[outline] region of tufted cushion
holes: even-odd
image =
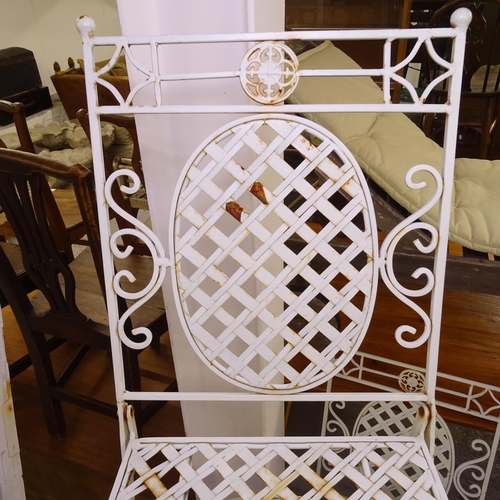
[[[419,164],[429,164],[437,169],[441,168],[443,150],[423,133],[408,117],[400,113],[325,113],[308,116],[329,130],[347,145],[365,172],[397,202],[410,211],[414,211],[427,201],[433,189],[432,180],[428,174],[422,173],[414,177],[414,181],[429,180],[428,188],[416,190],[410,189],[405,183],[405,174],[410,167]],[[450,230],[450,240],[472,249],[500,255],[500,224],[498,217],[500,210],[500,161],[492,161],[468,159],[457,159],[456,163],[453,202]],[[382,90],[368,77],[302,77],[295,91],[289,100],[293,103],[383,103]],[[355,62],[328,41],[299,56],[300,69],[360,68]],[[437,206],[421,218],[427,222],[437,225]]]

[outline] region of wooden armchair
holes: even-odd
[[[64,386],[91,347],[110,351],[110,332],[106,320],[106,309],[102,292],[103,286],[102,261],[97,223],[95,215],[96,204],[92,176],[88,169],[78,164],[68,167],[56,161],[23,152],[1,149],[0,154],[0,201],[20,246],[25,270],[39,291],[34,297],[26,294],[4,251],[0,249],[0,285],[8,299],[23,335],[38,383],[48,429],[51,435],[61,437],[66,431],[61,402],[69,402],[111,416],[116,416],[116,405],[73,392]],[[55,236],[67,232],[61,218],[49,221],[46,198],[53,193],[46,189],[46,175],[71,183],[90,245],[74,260],[73,255],[60,250]],[[127,319],[124,325],[131,336],[135,335],[134,327],[147,325],[156,340],[168,329],[161,297],[153,297],[139,316]],[[50,352],[66,341],[73,341],[77,347],[75,355],[57,377],[51,359]],[[137,352],[125,348],[122,352],[126,369],[125,380],[131,389],[141,387]],[[133,293],[134,288],[149,280],[152,264],[147,257],[131,256],[129,262],[136,272],[137,282],[126,289]],[[136,408],[143,422],[154,409]],[[125,299],[119,299],[119,309],[126,310]]]
[[[47,210],[47,214],[51,223],[57,225],[60,221],[51,220],[57,218],[61,218],[66,229],[61,235],[56,235],[58,245],[60,249],[65,251],[68,255],[72,253],[71,245],[76,242],[80,242],[85,233],[84,225],[80,215],[77,203],[72,190],[59,189],[53,192],[53,196],[46,196]],[[0,110],[12,114],[14,122],[21,146],[21,150],[30,153],[35,153],[35,148],[31,139],[26,120],[23,103],[12,103],[0,100]],[[10,223],[6,219],[5,214],[0,214],[0,236],[7,237],[14,237],[15,235]],[[47,194],[51,189],[45,180],[43,188]]]
[[[472,21],[468,29],[466,50],[463,74],[457,147],[457,156],[484,159],[492,159],[491,149],[494,145],[492,139],[499,132],[495,131],[500,113],[500,0],[465,1],[461,0],[450,0],[436,11],[429,22],[429,27],[446,26],[452,13],[459,7],[467,7],[472,13]],[[439,142],[444,130],[444,124],[437,115],[427,115],[424,121],[424,133]],[[428,82],[439,76],[440,68],[430,62],[428,58],[424,58],[424,77]],[[434,42],[437,52],[449,60],[450,48],[442,39]],[[435,90],[430,98],[436,102],[445,102],[446,90]]]

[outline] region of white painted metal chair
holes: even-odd
[[[452,15],[453,28],[424,30],[340,31],[188,36],[94,37],[94,22],[86,17],[77,22],[83,40],[87,91],[104,257],[117,396],[124,459],[110,498],[187,498],[192,491],[201,499],[245,498],[374,499],[446,499],[446,494],[433,459],[436,414],[435,397],[440,326],[457,123],[465,34],[471,13],[462,9]],[[138,181],[128,169],[105,178],[101,146],[100,115],[107,114],[239,113],[243,116],[217,130],[194,151],[181,173],[169,215],[172,232],[166,252],[156,234],[134,219],[134,234],[149,245],[157,266],[148,287],[140,293],[126,294],[120,283],[134,272],[114,274],[113,258],[127,257],[115,244],[124,231],[110,232],[107,208],[119,209],[111,197],[110,185],[123,175]],[[370,419],[358,421],[359,436],[327,437],[230,437],[140,438],[135,430],[131,400],[172,399],[183,401],[359,401],[368,403],[368,413],[381,404],[394,408],[399,404],[418,405],[412,429],[398,434],[365,431]],[[415,165],[406,176],[410,190],[432,186],[428,203],[387,235],[380,249],[372,201],[361,170],[346,146],[327,130],[310,120],[317,113],[408,112],[445,114],[448,123],[441,172],[427,165]],[[208,368],[243,391],[231,393],[182,392],[175,394],[127,391],[124,383],[121,344],[140,350],[151,341],[151,334],[140,328],[127,338],[122,324],[162,285],[169,270],[176,311],[191,346]],[[394,294],[419,314],[423,321],[423,331],[404,324],[395,333],[395,342],[408,349],[425,344],[429,350],[424,392],[329,393],[321,391],[309,392],[340,372],[354,356],[371,322],[379,275]],[[310,40],[373,39],[386,40],[383,68],[371,70],[348,69],[303,71],[285,42],[299,38]],[[300,79],[317,75],[337,78],[353,76],[382,77],[385,102],[360,104],[291,105],[284,102]],[[170,74],[161,69],[161,48],[173,44],[244,43],[251,45],[239,68],[223,73]],[[165,104],[164,82],[239,77],[243,90],[253,102],[245,104]],[[428,283],[421,289],[408,289],[396,279],[391,259],[399,239],[415,229],[426,229],[432,236],[430,245],[414,242],[419,251],[436,255],[434,271],[418,269],[414,276],[424,276]],[[420,96],[399,73],[424,46],[443,68],[443,74]],[[144,77],[125,101],[104,77],[122,52]],[[392,42],[400,37],[416,41],[409,57],[396,67],[390,67]],[[443,61],[434,53],[430,38],[447,37],[455,39],[452,61]],[[449,103],[430,106],[424,102],[432,87],[449,78]],[[415,102],[408,104],[390,103],[390,84],[394,79],[407,87]],[[116,46],[110,65],[94,72],[93,54],[97,46]],[[96,86],[109,87],[120,103],[115,106],[99,106]],[[418,219],[437,204],[441,216],[438,230]],[[115,293],[137,302],[121,318],[116,307]],[[134,104],[139,91],[152,87],[150,106]],[[415,305],[413,297],[430,295],[430,313]],[[166,485],[162,480],[169,471],[177,471],[177,483]],[[298,314],[305,322],[297,332],[289,326]],[[343,252],[334,249],[338,238],[350,242]],[[315,467],[319,461],[329,464],[329,470],[319,475]],[[293,166],[286,155],[291,150],[301,159]],[[287,203],[292,195],[301,199],[290,208]],[[322,221],[320,230],[312,222],[317,215]],[[341,326],[333,320],[339,314],[343,319]],[[150,63],[137,59],[142,53]]]

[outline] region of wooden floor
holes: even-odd
[[[37,388],[31,368],[11,380],[27,498],[31,500],[98,500],[107,498],[120,462],[120,455],[117,420],[67,404],[63,404],[67,427],[67,436],[61,440],[51,437],[46,430]],[[114,395],[110,355],[100,351],[91,351],[68,384],[69,388],[77,389],[109,402],[114,402]],[[168,343],[168,335],[164,335],[160,348],[141,354],[141,364],[146,375],[151,375],[156,379],[150,383],[168,384],[173,378],[173,364]],[[148,422],[144,431],[144,435],[184,435],[179,403],[169,403]],[[9,307],[2,308],[7,356],[10,363],[26,352],[17,324]],[[55,365],[59,364],[73,352],[74,346],[65,344],[55,352]]]
[[[51,438],[45,428],[36,386],[31,369],[12,380],[12,386],[27,496],[31,500],[98,500],[107,498],[120,458],[117,421],[107,417],[66,405],[68,435],[62,440]],[[500,385],[500,297],[447,290],[445,298],[441,369],[465,377]],[[388,344],[394,344],[393,332],[396,326],[408,321],[418,327],[420,322],[392,297],[382,286],[370,331],[361,349],[384,355],[388,354]],[[78,374],[78,387],[113,401],[110,358],[101,352],[91,354]],[[168,404],[146,425],[145,434],[181,435],[183,431],[179,404]],[[23,342],[9,307],[2,309],[8,359],[13,360],[24,352]],[[150,352],[149,358],[143,360],[147,372],[161,374],[156,378],[168,380],[173,374],[171,360],[166,339],[160,350]],[[406,353],[409,362],[419,365],[426,353],[421,348]],[[57,356],[65,355],[65,346]]]

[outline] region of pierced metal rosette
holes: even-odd
[[[292,94],[298,82],[298,72],[299,64],[297,58],[291,49],[279,42],[263,42],[255,45],[246,53],[240,67],[240,80],[245,93],[255,101],[264,104],[274,104],[281,103]]]
[[[405,392],[412,393],[419,392],[423,392],[425,388],[425,378],[422,373],[418,372],[414,370],[408,369],[400,373],[398,380],[399,385]]]

